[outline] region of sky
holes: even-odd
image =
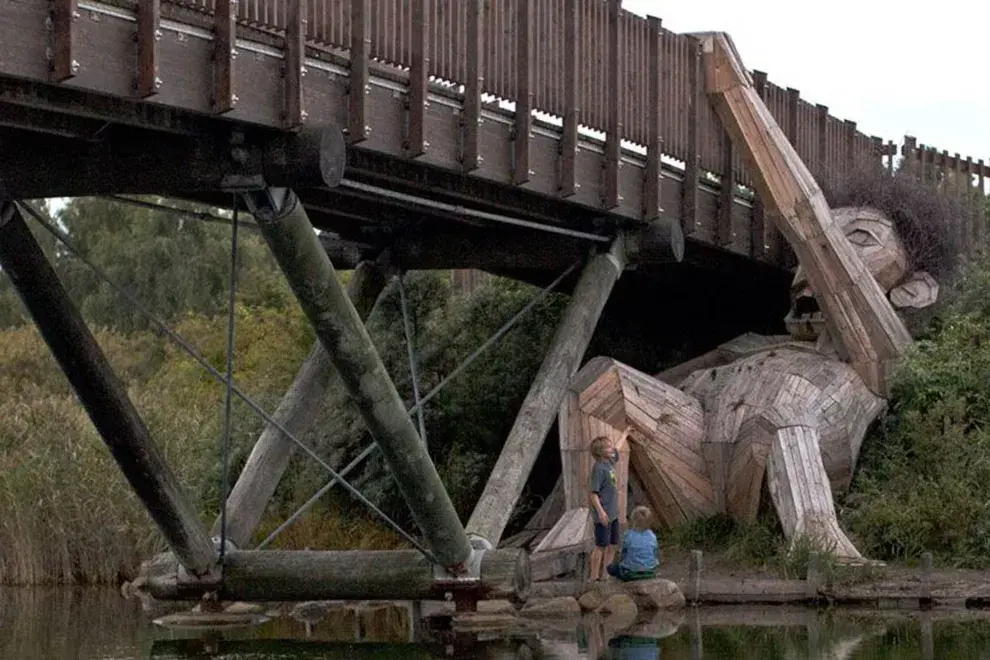
[[[623,0],[624,9],[638,14],[659,16],[667,29],[676,32],[724,31],[730,34],[747,69],[765,71],[774,84],[797,88],[806,101],[827,105],[834,117],[856,121],[858,130],[901,144],[904,134],[915,136],[920,143],[990,162],[990,80],[986,36],[990,20],[990,3],[980,0],[945,0],[909,3],[886,0],[831,0],[817,3],[780,0],[719,0],[662,2],[657,0]]]

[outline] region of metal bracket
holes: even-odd
[[[287,188],[264,187],[258,190],[243,191],[240,196],[251,214],[259,221],[274,221],[284,216],[287,212],[292,210],[298,201],[295,195]]]

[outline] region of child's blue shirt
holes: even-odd
[[[622,547],[622,557],[620,563],[621,568],[631,571],[647,571],[654,570],[658,564],[658,544],[656,536],[652,530],[638,530],[630,529],[625,534]]]

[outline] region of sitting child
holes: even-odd
[[[659,550],[656,536],[650,527],[653,515],[651,510],[644,506],[637,506],[630,515],[630,527],[624,535],[619,561],[606,566],[608,574],[623,581],[627,581],[653,578],[659,562]]]

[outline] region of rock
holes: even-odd
[[[675,582],[659,578],[655,579],[629,582],[623,584],[624,590],[632,599],[639,609],[646,611],[677,610],[684,608],[685,604],[685,598]]]
[[[224,609],[224,612],[234,614],[264,613],[266,609],[264,605],[259,603],[233,602]]]
[[[478,614],[507,615],[516,615],[516,608],[508,601],[504,600],[484,600],[477,603],[477,610]]]
[[[586,612],[593,612],[598,610],[606,601],[606,597],[599,589],[590,589],[579,597],[578,601],[581,609]]]
[[[621,615],[626,616],[630,615],[634,618],[638,611],[637,605],[629,595],[621,593],[617,593],[609,596],[601,606],[596,611],[608,615]]]
[[[577,601],[574,597],[568,596],[542,600],[530,600],[523,608],[520,612],[520,615],[533,618],[556,618],[579,617],[581,614],[581,608]]]
[[[336,604],[332,601],[307,601],[296,604],[290,614],[291,617],[299,621],[315,623],[326,615]]]

